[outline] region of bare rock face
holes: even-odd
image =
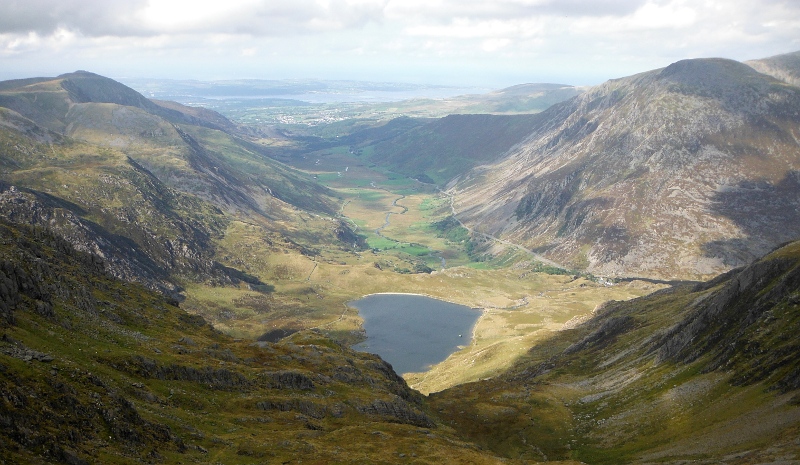
[[[142,283],[153,289],[168,293],[174,292],[177,288],[168,281],[166,273],[162,270],[133,243],[119,244],[119,239],[113,237],[96,224],[81,218],[70,208],[75,206],[34,191],[23,190],[0,183],[0,216],[13,222],[47,228],[63,237],[74,249],[93,255],[104,265],[108,272],[119,278]]]
[[[454,187],[459,218],[480,231],[519,242],[564,265],[608,276],[637,276],[657,278],[705,278],[748,263],[777,245],[800,235],[800,90],[729,59],[682,60],[665,68],[607,82],[571,100],[551,107],[531,130],[530,136],[496,163],[475,169]]]
[[[408,403],[399,397],[396,397],[389,401],[376,399],[367,404],[356,406],[357,410],[361,413],[378,418],[381,418],[391,422],[395,422],[429,428],[435,426],[435,422],[423,412]]]

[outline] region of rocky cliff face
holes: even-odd
[[[797,347],[786,335],[792,333],[797,322],[797,306],[800,301],[800,268],[798,264],[800,244],[795,242],[784,247],[745,268],[711,283],[698,286],[694,291],[699,293],[721,281],[725,284],[709,297],[697,301],[685,318],[665,332],[655,346],[658,361],[675,361],[686,364],[705,358],[705,371],[734,371],[733,383],[743,385],[769,380],[775,390],[786,392],[800,388],[800,371],[795,354]]]
[[[0,216],[16,223],[45,227],[57,234],[77,250],[92,254],[99,259],[109,273],[121,279],[140,283],[168,294],[174,294],[179,288],[168,279],[167,267],[161,266],[149,257],[135,242],[110,234],[98,224],[82,219],[74,210],[75,205],[32,191],[22,190],[15,187],[0,184]]]
[[[800,89],[758,72],[741,63],[722,59],[683,60],[666,68],[608,82],[544,112],[526,140],[495,163],[474,169],[454,190],[461,219],[479,230],[520,242],[565,265],[604,275],[635,275],[662,278],[706,277],[747,263],[777,245],[800,235]]]

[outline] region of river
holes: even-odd
[[[347,304],[357,309],[364,322],[367,340],[352,347],[357,350],[377,354],[391,364],[397,373],[421,372],[446,359],[449,355],[470,343],[472,334],[472,329],[481,314],[480,310],[419,295],[405,294],[373,294]]]

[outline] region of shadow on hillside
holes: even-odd
[[[703,245],[704,256],[721,258],[726,266],[736,267],[745,265],[772,250],[775,246],[800,237],[800,171],[789,171],[780,182],[774,184],[767,181],[747,180],[719,191],[714,195],[711,212],[729,218],[739,227],[744,235],[726,240],[711,241]]]

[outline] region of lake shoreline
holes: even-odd
[[[357,299],[345,302],[345,307],[359,310],[355,307],[350,305],[351,302],[375,295],[404,295],[425,297],[436,300],[466,307],[481,312],[481,314],[476,321],[471,330],[470,335],[470,345],[476,334],[474,333],[479,321],[486,316],[488,307],[475,307],[454,301],[445,299],[428,294],[420,293],[396,292],[377,292],[375,293],[366,294]],[[358,316],[362,319],[362,324],[361,328],[363,331],[363,319],[359,312]],[[356,345],[365,342],[363,341],[352,345]]]
[[[364,322],[362,326],[366,336],[366,340],[352,346],[353,349],[377,354],[390,363],[398,374],[425,372],[448,357],[470,345],[475,337],[475,330],[479,320],[483,317],[484,310],[422,294],[414,293],[384,292],[370,294],[346,304],[350,307],[356,309]]]

